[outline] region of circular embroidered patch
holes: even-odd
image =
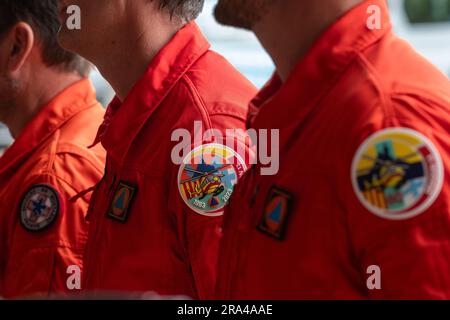
[[[187,155],[179,169],[178,178],[178,185],[181,196],[185,203],[194,211],[202,215],[209,216],[219,216],[223,214],[223,209],[228,202],[233,192],[235,186],[247,169],[245,163],[241,157],[232,149],[220,144],[206,144],[195,149]]]
[[[414,130],[403,128],[388,128],[374,134],[365,141],[358,150],[353,161],[352,170],[352,179],[354,191],[363,205],[371,212],[383,218],[395,220],[407,219],[419,215],[432,205],[441,191],[443,183],[443,164],[439,153],[430,140]]]
[[[51,225],[56,219],[58,215],[60,207],[59,195],[54,189],[46,185],[35,185],[30,188],[21,201],[20,212],[20,220],[23,227],[27,230],[33,232],[42,231]]]

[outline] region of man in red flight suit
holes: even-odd
[[[253,102],[257,114],[251,119],[251,127],[257,129],[280,129],[280,172],[274,176],[260,176],[260,166],[256,166],[239,184],[225,214],[223,243],[219,256],[218,297],[228,299],[271,299],[450,298],[450,180],[450,84],[448,79],[392,32],[387,3],[382,0],[359,1],[333,0],[313,1],[221,0],[216,8],[216,16],[220,22],[252,29],[272,57],[277,67],[277,73]]]
[[[101,180],[106,153],[101,146],[88,149],[104,116],[104,108],[97,102],[95,90],[88,78],[91,67],[87,61],[60,48],[56,40],[59,23],[56,0],[1,0],[0,5],[0,120],[7,125],[15,140],[0,159],[0,296],[7,298],[37,297],[46,298],[52,294],[62,294],[79,293],[82,267],[82,257],[88,234],[88,225],[85,220],[91,193],[84,192]]]
[[[60,1],[64,20],[71,17],[64,14],[67,5],[74,4],[81,8],[83,25],[80,30],[62,29],[59,39],[63,46],[80,54],[96,64],[116,91],[117,96],[109,107],[97,139],[107,150],[106,174],[94,193],[89,214],[90,234],[86,254],[85,290],[98,292],[137,291],[154,291],[163,295],[184,295],[196,298],[210,298],[214,292],[218,246],[223,210],[236,182],[244,173],[247,164],[240,155],[212,138],[196,139],[208,145],[186,154],[193,163],[176,163],[172,156],[180,131],[193,134],[196,120],[205,130],[214,129],[224,135],[226,129],[245,128],[248,104],[257,90],[224,59],[209,49],[209,44],[193,20],[201,11],[203,0],[157,0],[97,1],[79,0],[70,2]],[[195,142],[187,142],[187,146],[200,147]],[[227,160],[236,159],[233,166]],[[236,140],[246,143],[236,135]]]

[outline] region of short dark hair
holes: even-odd
[[[42,45],[43,50],[42,54],[44,63],[50,67],[54,66],[68,72],[75,72],[84,77],[88,76],[91,69],[91,64],[76,54],[66,51],[60,47],[57,40],[57,36],[60,26],[58,10],[58,0],[0,0],[0,34],[5,32],[17,23],[22,22],[28,23],[32,28],[36,34],[38,40]]]
[[[195,19],[199,16],[203,9],[204,4],[204,0],[158,0],[160,4],[160,9],[167,9],[172,16],[178,17],[188,22],[189,22]]]

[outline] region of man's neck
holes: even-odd
[[[123,101],[136,83],[145,72],[149,64],[156,55],[173,37],[181,27],[181,25],[177,26],[168,15],[157,18],[148,19],[145,15],[145,10],[142,10],[134,16],[130,15],[130,20],[122,34],[116,36],[116,40],[108,49],[99,56],[92,59],[94,63],[105,78],[111,85],[119,98]]]
[[[350,9],[365,0],[338,0],[304,1],[291,0],[291,1],[278,1],[269,12],[254,28],[254,32],[275,63],[278,74],[283,81],[285,81],[303,56],[307,53],[315,42],[325,30]]]
[[[9,114],[4,116],[4,122],[7,126],[13,138],[18,138],[17,137],[25,127],[42,108],[46,105],[60,93],[68,87],[76,82],[81,80],[81,78],[78,74],[72,73],[68,74],[51,68],[45,67],[38,75],[39,79],[33,79],[29,84],[21,88],[20,93],[14,103],[14,107]]]

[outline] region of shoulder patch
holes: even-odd
[[[440,194],[444,179],[442,159],[438,151],[430,140],[417,131],[405,128],[389,128],[378,132],[367,138],[357,151],[352,164],[352,182],[354,191],[365,208],[374,214],[385,219],[396,220],[408,219],[421,214],[431,206]]]
[[[247,169],[246,165],[240,155],[232,149],[226,146],[219,144],[206,144],[192,150],[185,158],[179,169],[178,176],[178,187],[180,195],[187,206],[197,213],[210,217],[222,215],[225,207],[233,193],[234,187]]]
[[[46,185],[33,185],[22,198],[20,206],[20,221],[23,228],[30,232],[37,232],[45,230],[53,224],[59,214],[60,208],[60,197],[58,192],[50,186]]]

